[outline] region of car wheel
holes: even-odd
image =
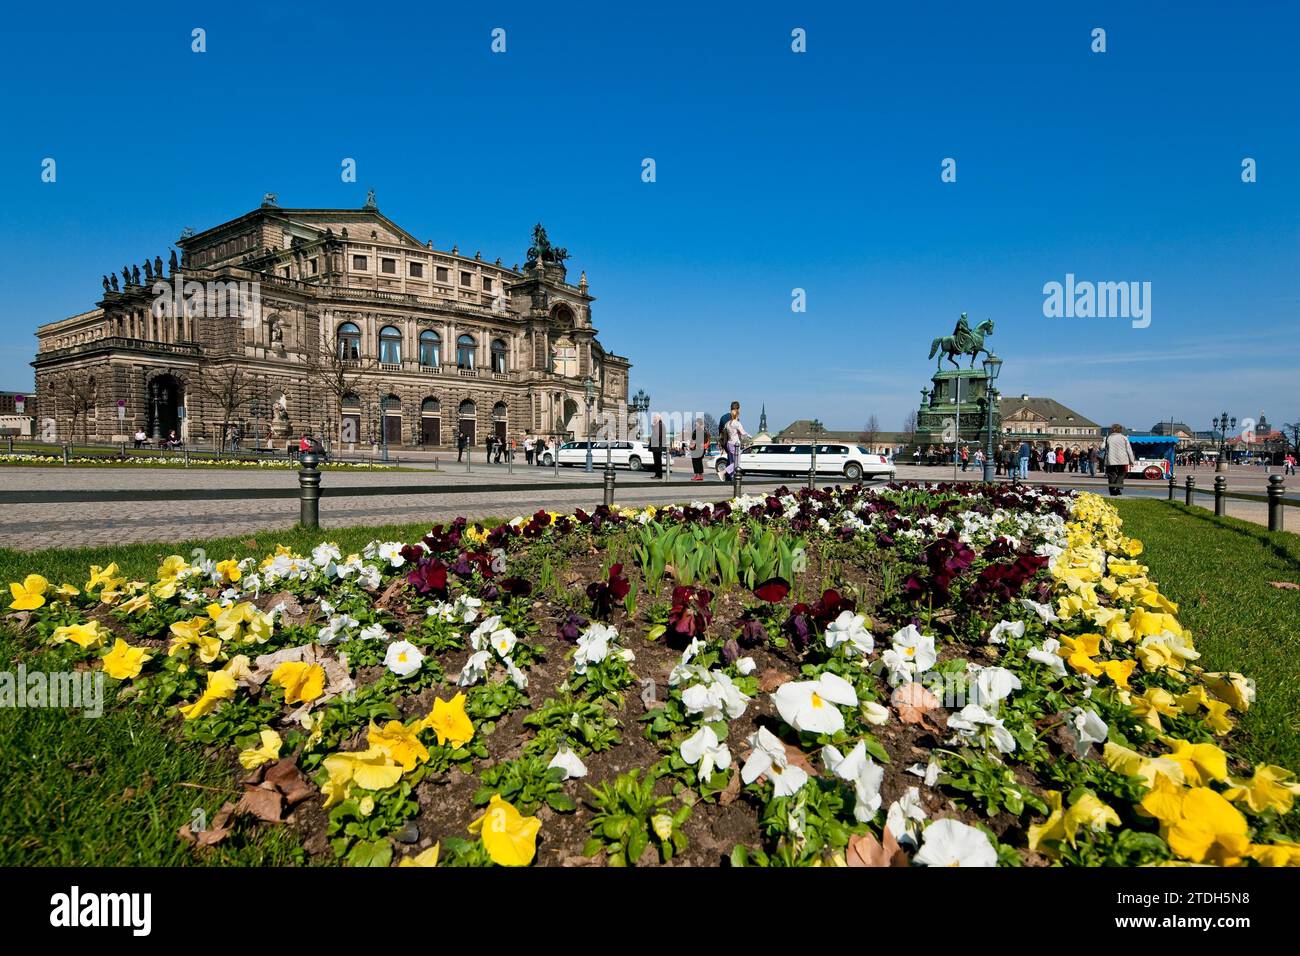
[[[642,463],[640,458],[634,455],[629,458],[628,465],[630,471],[640,471],[642,468]]]
[[[549,455],[544,455],[542,460],[544,466],[551,466],[553,462],[553,457]]]
[[[1147,467],[1143,472],[1143,476],[1147,479],[1154,480],[1158,480],[1164,477],[1164,473],[1160,467],[1152,465]]]
[[[863,470],[861,465],[856,463],[850,463],[845,466],[844,471],[845,477],[851,481],[860,481],[863,475]]]
[[[720,479],[725,479],[726,475],[726,468],[727,466],[725,460],[719,459],[715,465],[715,472]]]

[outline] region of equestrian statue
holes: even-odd
[[[984,347],[985,337],[993,333],[994,325],[993,320],[984,320],[972,329],[968,322],[966,313],[962,313],[951,335],[933,339],[928,357],[938,356],[935,368],[939,368],[945,355],[952,364],[959,369],[960,365],[955,356],[971,355],[970,367],[973,368],[976,360],[982,352],[986,357],[990,351]]]

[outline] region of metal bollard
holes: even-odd
[[[69,464],[69,446],[66,444],[62,444],[62,462],[65,467]]]
[[[300,491],[300,525],[305,528],[319,528],[319,506],[321,475],[318,469],[319,457],[315,452],[305,452],[299,456],[300,469],[298,476]]]
[[[472,449],[467,447],[465,450],[465,469],[467,473],[471,472],[472,456]]]
[[[1168,488],[1167,501],[1173,501],[1175,497],[1175,479],[1172,474],[1168,479]]]
[[[741,471],[738,465],[733,470],[733,498],[739,498],[742,494],[743,485]]]
[[[816,491],[815,466],[810,466],[807,479],[807,487],[809,491]]]
[[[612,508],[614,503],[615,475],[613,469],[605,469],[603,479],[603,503],[608,508]]]
[[[13,437],[11,434],[8,438],[8,453],[12,454],[14,449]]]
[[[507,471],[508,476],[513,474],[513,450],[511,450],[506,453]]]
[[[559,449],[558,444],[552,452],[553,462],[553,474],[557,479],[559,476],[559,464],[558,453]]]
[[[1191,506],[1194,502],[1195,477],[1190,475],[1185,478],[1185,504]]]
[[[187,446],[183,451],[184,467],[188,468],[190,463],[190,459],[189,450]]]
[[[1227,478],[1223,473],[1215,476],[1214,485],[1214,512],[1216,516],[1225,516],[1226,500],[1224,496],[1226,490]]]
[[[1282,475],[1271,475],[1268,480],[1267,494],[1268,502],[1268,531],[1283,531],[1283,501],[1284,489]]]
[[[127,456],[126,445],[125,441],[120,444],[120,453],[122,458],[125,459]]]

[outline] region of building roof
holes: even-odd
[[[802,419],[793,422],[772,436],[772,440],[782,442],[813,438],[812,420]],[[851,443],[859,443],[864,433],[865,429],[843,430],[823,429],[817,433],[818,440]],[[875,441],[890,444],[906,444],[913,438],[904,432],[887,431],[877,429],[875,433]]]
[[[1151,434],[1159,435],[1183,433],[1190,436],[1194,434],[1192,428],[1187,423],[1162,421],[1153,425],[1150,430]]]
[[[1004,422],[1026,408],[1035,417],[1050,422],[1054,417],[1058,426],[1065,427],[1085,427],[1100,428],[1098,424],[1052,398],[1021,395],[1019,396],[1004,396],[999,399],[999,416]]]

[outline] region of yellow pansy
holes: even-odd
[[[266,763],[279,759],[281,749],[283,742],[279,734],[271,729],[263,729],[260,733],[260,746],[246,749],[240,752],[239,757],[240,764],[246,769],[252,770]]]
[[[414,856],[404,856],[399,863],[399,867],[437,867],[440,850],[440,843],[435,843],[433,846]]]
[[[114,679],[121,680],[133,679],[141,673],[144,664],[153,657],[142,648],[133,647],[119,637],[115,642],[113,648],[102,658],[103,671]]]
[[[73,585],[62,583],[52,592],[59,598],[66,599],[80,595],[81,591]]]
[[[534,816],[524,817],[510,804],[496,794],[491,799],[487,811],[468,826],[471,833],[480,833],[484,846],[493,862],[503,866],[528,866],[535,856],[536,838],[541,826],[541,820]]]
[[[84,624],[67,625],[56,627],[50,638],[50,644],[60,644],[71,641],[84,649],[94,646],[99,646],[103,644],[107,633],[100,629],[99,621],[91,621]]]
[[[1280,766],[1261,764],[1256,766],[1253,776],[1249,778],[1229,777],[1230,786],[1224,793],[1225,798],[1231,801],[1246,804],[1256,815],[1270,809],[1283,816],[1291,811],[1296,796],[1300,794],[1300,783],[1293,782],[1294,773]]]
[[[1176,783],[1181,784],[1185,778],[1182,765],[1168,757],[1149,758],[1133,750],[1108,741],[1103,748],[1103,761],[1110,770],[1128,776],[1139,777],[1146,781],[1148,787],[1153,787],[1158,777],[1165,777]]]
[[[1102,667],[1093,659],[1100,651],[1101,634],[1091,633],[1074,637],[1063,635],[1061,639],[1062,646],[1058,652],[1077,672],[1084,673],[1094,677],[1102,675]]]
[[[1173,748],[1168,756],[1182,767],[1185,781],[1190,786],[1204,786],[1213,781],[1221,781],[1227,779],[1227,755],[1214,744],[1204,743],[1193,744],[1187,741],[1167,737],[1163,742]]]
[[[1103,674],[1122,690],[1127,690],[1129,679],[1136,666],[1136,661],[1131,660],[1108,660],[1101,663]]]
[[[1230,705],[1234,709],[1243,713],[1255,702],[1256,692],[1254,681],[1236,672],[1209,672],[1201,674],[1201,678],[1205,683],[1211,694]]]
[[[288,547],[281,544],[277,544],[273,553],[264,558],[260,563],[259,567],[264,570],[270,567],[275,561],[276,557],[293,557],[293,552]]]
[[[234,583],[239,581],[242,576],[242,572],[237,561],[233,559],[228,559],[215,564],[214,569],[225,583]]]
[[[420,763],[428,760],[429,752],[417,735],[418,728],[408,728],[398,720],[391,720],[382,729],[372,720],[370,724],[367,739],[370,747],[382,749],[406,771],[412,770]]]
[[[151,609],[153,605],[150,596],[146,593],[136,596],[118,605],[118,609],[127,614],[143,613]]]
[[[222,642],[218,637],[204,633],[209,622],[207,618],[198,617],[185,621],[173,622],[169,628],[172,638],[168,651],[168,656],[172,656],[187,647],[193,647],[197,649],[201,661],[210,664],[221,654]]]
[[[392,760],[387,751],[377,747],[370,747],[366,751],[354,752],[342,752],[326,757],[323,763],[331,781],[337,786],[353,783],[366,790],[381,790],[396,784],[403,774],[403,768]]]
[[[193,704],[180,706],[179,710],[186,721],[211,713],[221,701],[233,697],[237,687],[236,679],[231,675],[222,671],[209,671],[207,677],[207,686],[200,698]]]
[[[1065,811],[1063,807],[1062,794],[1058,791],[1047,791],[1044,795],[1049,806],[1050,812],[1047,820],[1042,825],[1032,825],[1029,829],[1029,849],[1051,856],[1057,855],[1055,849],[1042,845],[1047,841],[1065,841],[1076,848],[1079,830],[1102,832],[1107,825],[1118,826],[1121,822],[1115,811],[1091,793],[1086,792]]]
[[[1222,866],[1238,865],[1251,848],[1246,818],[1221,795],[1208,787],[1179,787],[1161,776],[1156,787],[1141,800],[1141,808],[1160,821],[1162,835],[1175,854],[1194,863],[1206,862]]]
[[[49,588],[49,583],[46,578],[38,574],[28,574],[21,583],[16,582],[8,584],[13,600],[9,605],[10,609],[21,611],[38,609],[46,603],[45,595]]]
[[[436,733],[439,745],[450,742],[453,747],[459,747],[470,741],[474,735],[474,727],[465,710],[465,693],[458,693],[448,702],[439,698],[435,699],[432,710],[422,723],[422,728],[432,729]]]
[[[111,584],[119,573],[119,569],[115,561],[104,568],[94,564],[90,568],[90,577],[85,587],[85,591],[89,592],[103,586]]]
[[[287,661],[277,665],[270,678],[271,683],[284,689],[286,703],[308,703],[320,697],[324,689],[325,676],[323,668],[318,664],[310,664],[299,661]]]
[[[1300,867],[1300,844],[1284,840],[1280,840],[1272,844],[1262,845],[1253,845],[1247,855],[1263,866],[1270,867]]]
[[[1160,733],[1163,729],[1160,716],[1176,716],[1180,711],[1172,694],[1161,688],[1153,687],[1147,689],[1142,696],[1133,699],[1131,705],[1133,712],[1156,731]]]

